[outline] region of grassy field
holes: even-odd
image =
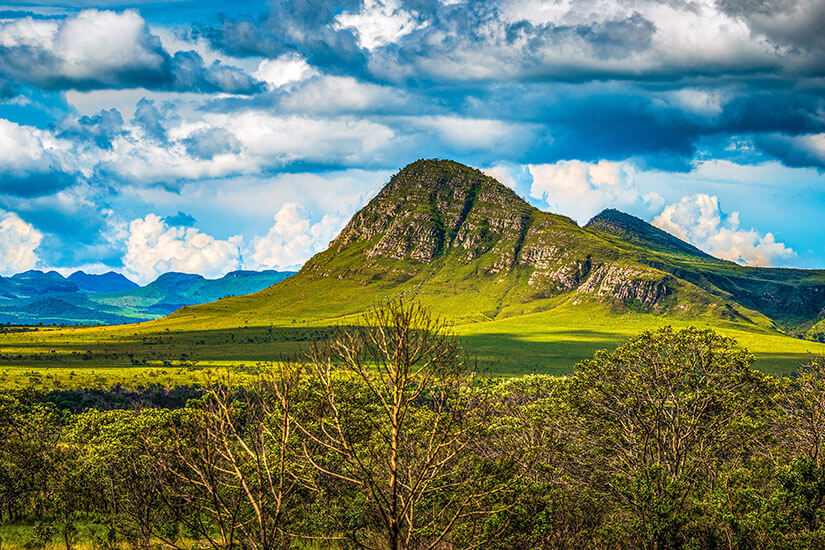
[[[777,375],[788,375],[814,356],[825,356],[825,344],[793,338],[759,327],[718,320],[710,324],[639,313],[615,315],[606,310],[598,311],[591,308],[583,311],[575,307],[561,306],[553,310],[483,323],[465,324],[456,327],[456,333],[464,339],[467,348],[478,358],[480,371],[506,375],[537,373],[561,375],[570,373],[576,362],[591,356],[598,349],[613,349],[638,333],[668,325],[678,328],[693,326],[713,329],[736,340],[755,355],[755,366],[766,373]]]
[[[184,330],[185,324],[158,322],[112,327],[67,328],[39,327],[24,331],[0,333],[0,387],[107,387],[117,383],[130,387],[158,384],[169,386],[191,383],[202,383],[228,376],[243,378],[252,375],[264,364],[295,354],[333,333],[335,324],[357,323],[357,317],[349,316],[315,322],[303,320],[274,320],[272,325],[261,326],[254,321],[236,327]],[[483,375],[508,376],[531,373],[562,375],[571,373],[575,364],[600,349],[613,349],[639,332],[667,325],[679,328],[691,325],[709,327],[734,338],[756,356],[756,367],[770,374],[787,375],[814,356],[825,355],[825,344],[792,338],[760,326],[716,320],[690,321],[646,313],[615,313],[605,306],[595,304],[577,305],[566,302],[550,310],[488,321],[456,323],[453,328]]]

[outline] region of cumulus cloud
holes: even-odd
[[[296,269],[314,254],[326,248],[328,244],[340,231],[346,222],[345,218],[328,214],[315,224],[311,223],[306,211],[299,202],[286,202],[274,216],[274,224],[266,235],[254,238],[245,257],[248,266],[257,269],[271,268],[284,269]]]
[[[279,88],[287,84],[301,81],[318,73],[299,54],[285,54],[274,59],[265,59],[260,62],[258,68],[253,74],[254,77],[265,83],[270,90]]]
[[[772,233],[761,234],[754,229],[739,229],[739,212],[727,214],[722,211],[717,197],[705,194],[696,194],[681,198],[680,202],[666,206],[660,215],[654,218],[652,224],[700,248],[717,257],[750,266],[766,266],[779,265],[796,256],[794,250],[777,241]]]
[[[161,119],[153,106],[142,100],[132,122],[125,124],[117,111],[108,111],[63,122],[69,129],[59,133],[19,125],[0,119],[0,144],[9,144],[0,154],[0,170],[20,177],[50,169],[92,177],[101,173],[144,184],[164,183],[241,174],[255,174],[283,168],[295,162],[314,163],[320,165],[358,165],[389,148],[396,133],[390,127],[370,120],[348,116],[314,117],[298,115],[277,115],[262,109],[237,112],[196,113],[190,120],[175,116]],[[0,185],[0,191],[26,194],[26,184],[6,179]],[[50,172],[53,190],[58,188],[60,171]]]
[[[528,168],[533,180],[530,190],[531,197],[545,201],[551,211],[569,216],[580,223],[585,223],[594,215],[606,208],[626,208],[634,205],[645,204],[649,207],[661,206],[661,197],[652,192],[641,197],[634,181],[635,169],[632,164],[625,162],[615,162],[602,160],[596,163],[589,163],[576,160],[569,160],[551,164],[529,165]]]
[[[302,112],[329,113],[379,111],[401,107],[410,101],[409,94],[405,91],[392,87],[363,82],[351,77],[324,75],[308,80],[282,99],[281,105],[291,111]]]
[[[74,181],[70,174],[74,171],[65,155],[71,146],[70,142],[58,138],[51,132],[19,124],[0,118],[0,193],[5,194],[28,197],[41,195],[54,192],[66,187]]]
[[[41,243],[43,234],[31,225],[20,218],[16,213],[8,212],[0,216],[0,274],[7,276],[33,268],[38,264],[39,260],[36,250]]]
[[[273,224],[266,234],[253,237],[246,246],[241,235],[224,240],[217,239],[190,226],[195,221],[190,215],[180,212],[175,216],[165,219],[153,214],[132,221],[129,225],[123,264],[126,273],[140,283],[145,283],[168,271],[196,273],[209,277],[219,277],[242,267],[249,269],[297,269],[314,254],[324,249],[346,223],[346,217],[327,213],[316,223],[312,223],[305,208],[298,202],[285,202],[273,217]]]
[[[498,164],[481,170],[484,174],[493,178],[512,189],[516,189],[517,182],[512,172],[511,167],[502,164]]]
[[[453,116],[422,116],[407,119],[410,125],[430,132],[452,147],[462,150],[494,149],[503,152],[521,151],[537,138],[539,129],[536,125],[525,123],[516,123],[497,119],[477,118]]]
[[[136,10],[117,11],[82,10],[73,17],[37,19],[30,17],[0,21],[0,75],[19,81],[50,89],[81,89],[133,87],[205,91],[223,91],[231,93],[251,93],[258,90],[258,82],[240,69],[215,62],[207,66],[196,51],[182,51],[171,55],[165,51],[159,38],[151,33],[146,23]]]
[[[460,81],[546,78],[577,81],[609,78],[646,80],[654,76],[666,78],[692,72],[715,75],[769,72],[792,74],[816,74],[822,70],[825,45],[820,28],[825,9],[821,0],[794,0],[785,2],[741,0],[662,1],[658,0],[593,0],[585,2],[528,0],[377,0],[334,2],[306,2],[298,0],[285,0],[275,3],[265,18],[226,20],[206,33],[216,46],[234,54],[276,56],[292,50],[306,56],[312,65],[338,72],[366,72],[388,80],[433,78],[445,81]]]
[[[0,118],[0,169],[6,172],[14,172],[28,170],[41,165],[50,145],[48,135],[36,128],[25,126]]]
[[[403,9],[397,0],[365,0],[362,10],[357,13],[344,12],[335,17],[334,28],[339,29],[353,28],[358,37],[358,42],[361,47],[370,50],[396,42],[399,38],[427,25],[417,21],[417,13]]]
[[[161,218],[153,213],[141,218],[133,220],[129,226],[129,234],[126,244],[126,253],[123,258],[123,264],[127,273],[140,283],[148,283],[162,273],[173,271],[202,274],[207,277],[219,277],[240,267],[242,239],[237,236],[224,240],[220,240],[199,231],[195,228],[170,226]]]

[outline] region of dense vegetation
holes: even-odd
[[[85,547],[252,548],[322,547],[417,548],[808,548],[825,546],[825,364],[813,360],[794,377],[774,378],[752,369],[753,356],[711,330],[666,328],[641,334],[613,352],[598,352],[567,377],[528,376],[497,381],[475,377],[455,338],[421,307],[396,302],[377,308],[362,322],[311,348],[299,358],[274,365],[249,385],[226,384],[176,393],[115,391],[116,398],[81,392],[44,393],[27,390],[0,393],[0,522],[3,547]]]

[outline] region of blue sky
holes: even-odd
[[[241,2],[208,1],[100,2],[77,0],[57,4],[46,1],[0,3],[0,275],[32,268],[122,272],[143,283],[170,269],[216,276],[235,269],[294,268],[327,245],[349,218],[402,166],[419,158],[451,158],[483,169],[541,208],[568,215],[581,223],[608,206],[635,214],[720,257],[750,265],[825,268],[825,0],[498,0],[389,0]]]

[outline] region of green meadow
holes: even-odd
[[[276,319],[271,326],[253,319],[240,326],[190,329],[169,321],[109,327],[31,327],[27,331],[0,332],[0,387],[106,387],[116,384],[132,387],[160,384],[166,386],[208,382],[223,377],[245,377],[255,373],[262,365],[298,354],[333,334],[336,325],[350,325],[358,322],[358,316],[325,318],[319,321]],[[689,326],[708,327],[733,338],[755,355],[757,368],[772,375],[788,375],[815,356],[825,356],[825,344],[794,338],[762,326],[714,319],[690,320],[639,312],[617,312],[606,306],[592,303],[575,305],[567,301],[550,310],[487,321],[456,321],[451,326],[482,376],[514,376],[533,373],[559,375],[569,375],[578,361],[590,357],[599,349],[612,350],[640,332],[668,325],[678,328]]]

